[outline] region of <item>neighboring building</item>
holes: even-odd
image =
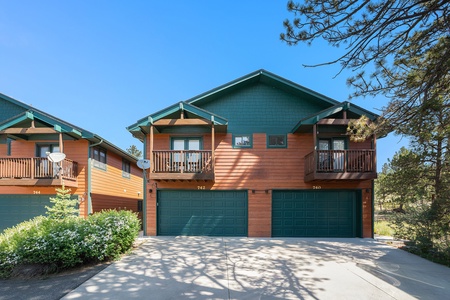
[[[106,209],[125,209],[137,212],[142,205],[143,192],[142,187],[143,172],[136,165],[136,158],[95,134],[75,126],[0,93],[0,231],[46,212],[45,206],[50,204],[49,198],[56,195],[55,189],[64,184],[79,201],[80,216],[84,216]],[[67,155],[60,165],[50,162],[47,154],[61,152]]]
[[[144,156],[152,163],[146,175],[144,203],[144,229],[146,235],[198,235],[272,237],[373,237],[373,181],[376,177],[376,137],[361,143],[351,142],[346,132],[348,121],[364,115],[373,121],[379,116],[350,103],[336,101],[264,70],[260,70],[188,100],[175,104],[142,119],[127,128],[133,136],[144,142]]]

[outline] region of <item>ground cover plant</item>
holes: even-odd
[[[84,264],[116,259],[131,248],[140,228],[140,221],[132,211],[122,211],[109,210],[94,214],[85,219],[73,216],[60,219],[56,219],[49,216],[40,216],[28,221],[23,222],[12,228],[6,229],[0,236],[0,277],[6,278],[12,276],[24,275],[23,270],[34,270],[27,273],[28,276],[48,274]]]

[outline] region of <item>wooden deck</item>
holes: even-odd
[[[214,180],[214,169],[212,155],[212,151],[200,150],[157,150],[153,151],[152,170],[150,175],[150,179],[157,180]]]
[[[377,178],[375,154],[375,150],[371,149],[365,150],[317,150],[312,152],[305,156],[305,182],[308,182],[316,180],[364,180]]]
[[[50,162],[47,158],[35,157],[30,158],[0,158],[0,185],[27,186],[58,186],[63,184],[68,187],[77,187],[78,163],[68,159],[64,159],[59,166],[55,163]]]

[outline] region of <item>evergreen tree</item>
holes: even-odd
[[[62,219],[76,216],[78,213],[77,204],[78,206],[78,199],[72,199],[70,194],[71,190],[69,189],[65,189],[64,184],[61,188],[57,188],[56,191],[57,192],[55,197],[51,197],[50,202],[54,204],[51,206],[46,206],[47,211],[46,213],[50,218],[55,219]]]
[[[127,152],[137,158],[142,158],[142,151],[139,150],[135,145],[131,145],[128,149],[127,147]]]

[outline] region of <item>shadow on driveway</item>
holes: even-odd
[[[64,299],[120,299],[124,298],[173,299],[346,299],[412,299],[416,297],[423,299],[450,299],[450,269],[433,263],[393,247],[368,239],[306,239],[298,238],[282,239],[240,238],[178,237],[154,237],[146,240],[134,253],[113,264],[67,295]]]

